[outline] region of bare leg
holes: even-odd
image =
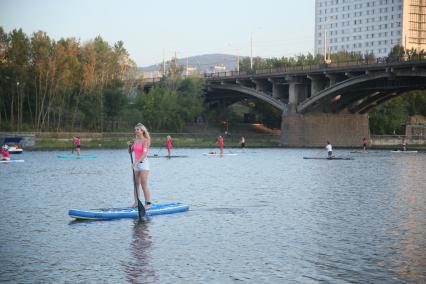
[[[141,182],[142,188],[144,195],[146,207],[146,209],[149,209],[150,207],[150,205],[146,203],[151,202],[150,193],[149,189],[148,188],[148,181],[149,171],[144,170],[142,171],[141,172]]]
[[[134,191],[134,202],[132,207],[138,207],[138,202],[137,202],[139,195],[139,190],[141,182],[140,183],[141,177],[141,172],[139,171],[135,171],[135,175],[136,191]]]

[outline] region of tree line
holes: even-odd
[[[185,123],[200,115],[203,110],[202,99],[202,84],[200,80],[193,78],[182,79],[179,67],[175,64],[170,66],[167,76],[147,94],[143,92],[143,78],[136,79],[136,65],[129,56],[121,40],[111,46],[99,36],[83,43],[74,38],[65,38],[55,41],[42,31],[35,32],[28,37],[20,28],[7,33],[0,26],[0,129],[8,131],[95,131],[99,132],[106,131],[123,130],[138,121],[142,121],[153,129],[168,129],[179,131]]]
[[[74,38],[65,38],[55,41],[42,31],[35,32],[28,37],[20,28],[7,33],[0,26],[0,130],[7,131],[124,131],[140,120],[154,131],[166,130],[181,131],[186,123],[193,121],[202,117],[204,121],[237,121],[242,118],[231,110],[211,110],[203,104],[203,82],[197,78],[184,78],[182,67],[178,66],[176,60],[172,61],[165,76],[147,94],[143,90],[143,78],[137,79],[135,65],[121,41],[111,45],[99,36],[83,43]],[[372,133],[383,134],[391,134],[395,130],[395,126],[411,115],[419,114],[426,115],[426,95],[422,92],[414,92],[408,96],[402,96],[377,107],[370,111],[370,122]],[[254,69],[276,68],[310,64],[321,64],[324,60],[322,56],[309,54],[295,57],[270,58],[266,59],[258,57],[254,59]],[[281,114],[270,105],[253,100],[248,100],[247,104],[250,112],[255,113],[260,121],[271,127],[280,128]],[[332,62],[362,60],[374,60],[374,54],[363,55],[356,53],[340,52],[330,55]],[[400,46],[396,46],[388,57],[399,57],[406,51]],[[250,70],[250,58],[242,58],[240,65],[240,71]],[[415,51],[409,51],[408,56],[419,56]]]

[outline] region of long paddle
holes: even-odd
[[[133,159],[131,147],[129,144],[128,150],[130,155],[132,167],[133,179],[134,189],[135,195],[137,199],[138,207],[138,212],[139,220],[141,221],[143,216],[145,216],[146,212],[145,208],[141,202],[139,198],[138,190],[137,189],[135,173],[133,167]]]

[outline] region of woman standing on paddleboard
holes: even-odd
[[[145,208],[149,209],[151,204],[150,193],[148,187],[149,166],[148,155],[148,150],[150,146],[150,135],[146,127],[143,124],[139,123],[135,127],[135,138],[131,148],[135,155],[134,161],[132,165],[132,169],[135,173],[137,192],[134,193],[134,203],[132,207],[137,207],[137,198],[136,194],[139,194],[139,189],[141,185],[144,194],[145,204]],[[130,145],[130,141],[128,141],[129,146]]]
[[[81,142],[81,141],[80,137],[76,136],[78,137],[73,137],[76,150],[77,156],[80,156]]]
[[[224,138],[220,135],[217,140],[217,143],[219,147],[220,151],[220,155],[223,155],[224,143]]]
[[[10,155],[8,149],[8,145],[6,144],[4,144],[1,149],[0,156],[1,154],[0,160],[1,160],[4,161],[2,160],[9,161],[10,159]]]
[[[167,136],[166,139],[165,145],[168,151],[168,157],[171,158],[171,153],[173,146],[173,142],[171,136]]]

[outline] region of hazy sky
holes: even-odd
[[[199,0],[85,0],[0,0],[0,24],[7,33],[16,28],[22,28],[27,35],[39,30],[45,31],[49,36],[57,40],[63,37],[74,37],[83,42],[99,35],[111,44],[122,40],[132,59],[141,67],[161,62],[163,57],[163,49],[167,60],[177,51],[178,58],[190,56],[214,53],[239,54],[245,56],[250,56],[250,34],[253,39],[253,56],[270,57],[292,56],[314,51],[314,0],[213,0],[209,1]]]

